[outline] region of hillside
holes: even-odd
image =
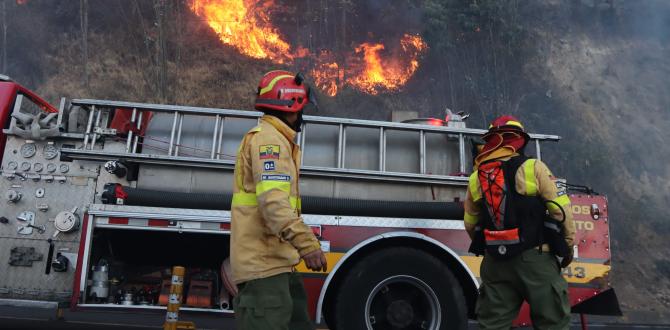
[[[343,83],[334,97],[319,91],[321,115],[388,120],[392,109],[417,110],[421,116],[442,117],[445,108],[471,113],[470,127],[483,127],[498,114],[511,113],[520,117],[533,132],[562,135],[565,139],[544,149],[543,155],[555,173],[567,178],[569,182],[587,185],[609,197],[612,228],[613,278],[628,319],[650,312],[670,320],[670,258],[665,253],[669,248],[670,223],[665,217],[664,207],[670,203],[670,168],[665,164],[670,155],[670,120],[668,113],[670,102],[670,3],[659,0],[576,0],[510,1],[504,4],[493,0],[402,0],[388,6],[379,1],[339,1],[279,0],[266,12],[286,40],[315,54],[329,49],[343,58],[363,42],[393,42],[405,33],[421,34],[429,48],[418,56],[419,66],[401,89],[370,94]],[[314,59],[300,59],[280,65],[269,59],[254,59],[223,43],[206,21],[189,8],[190,0],[166,1],[165,14],[159,25],[157,1],[88,1],[87,56],[83,56],[82,30],[79,2],[67,1],[30,0],[24,5],[6,0],[8,38],[2,46],[7,50],[6,73],[55,103],[62,96],[250,109],[257,80],[263,72],[277,68],[308,71],[314,67]],[[357,63],[343,61],[342,67],[351,67]]]

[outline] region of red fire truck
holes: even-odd
[[[0,305],[37,306],[62,306],[66,302],[74,310],[164,311],[171,266],[186,267],[182,312],[233,314],[232,293],[225,267],[229,252],[230,206],[234,157],[243,133],[258,123],[259,112],[85,99],[62,99],[57,108],[3,75],[0,82],[0,155],[2,163],[0,189],[5,199],[0,214],[0,280]],[[301,186],[304,221],[312,227],[326,253],[330,267],[326,272],[312,272],[299,264],[309,296],[310,313],[316,322],[334,329],[450,329],[465,327],[472,316],[479,285],[479,258],[466,252],[470,241],[464,229],[462,205],[472,160],[470,151],[472,139],[485,131],[466,127],[463,116],[451,113],[446,120],[422,119],[394,122],[308,116],[297,139],[303,150]],[[574,313],[612,314],[619,310],[609,279],[611,259],[607,199],[583,187],[570,195],[577,225],[575,260],[565,271]],[[561,139],[554,135],[531,134],[528,154],[541,159],[541,143]],[[524,307],[516,323],[528,324],[528,310]]]

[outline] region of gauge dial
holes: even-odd
[[[23,162],[20,167],[21,171],[25,172],[29,171],[31,167],[31,163],[27,162]]]
[[[33,171],[37,172],[41,172],[42,171],[44,167],[43,168],[43,164],[39,163],[35,163],[34,165],[33,163]]]
[[[20,149],[20,151],[21,155],[25,158],[29,158],[35,155],[37,149],[34,143],[27,143],[23,145],[22,145]]]
[[[44,155],[45,159],[49,160],[53,159],[57,156],[59,151],[57,147],[51,144],[49,144],[44,147]]]
[[[10,161],[7,165],[9,170],[16,170],[18,167],[18,163],[14,161]]]
[[[46,165],[47,172],[52,173],[56,171],[57,167],[55,164],[51,163],[50,163]]]
[[[67,173],[69,170],[69,166],[66,164],[61,164],[59,169],[60,169],[61,174],[62,173]]]

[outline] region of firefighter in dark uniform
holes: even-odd
[[[565,186],[556,180],[546,165],[539,160],[526,157],[523,153],[523,149],[530,139],[519,120],[511,116],[502,116],[493,121],[483,138],[486,142],[475,160],[474,171],[469,180],[465,203],[465,227],[473,242],[469,252],[484,256],[480,270],[482,283],[476,309],[480,329],[510,329],[524,300],[529,303],[532,325],[538,329],[568,329],[570,320],[570,308],[567,291],[567,283],[561,274],[561,267],[565,267],[572,261],[575,227]]]

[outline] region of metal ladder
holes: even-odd
[[[230,170],[234,169],[234,159],[222,159],[223,126],[226,118],[238,118],[258,120],[263,113],[258,112],[222,109],[98,100],[80,99],[73,99],[70,104],[89,111],[82,149],[64,148],[61,151],[64,156],[71,159],[106,161],[111,160],[123,160],[129,162],[152,164],[225,169]],[[297,135],[297,141],[303,150],[309,149],[309,134],[311,126],[320,125],[334,126],[338,129],[336,166],[302,166],[300,175],[327,177],[415,182],[446,185],[467,185],[466,152],[466,141],[468,137],[480,136],[486,131],[479,129],[461,128],[354,119],[313,116],[304,116],[302,132]],[[125,152],[117,153],[93,149],[95,144],[101,136],[112,136],[116,133],[108,127],[111,121],[110,114],[111,109],[124,109],[131,112],[131,123],[139,130],[142,124],[144,111],[173,114],[172,124],[166,155],[145,154],[137,152],[140,137],[129,131],[126,141]],[[378,165],[376,169],[356,169],[344,167],[347,145],[347,128],[359,127],[377,130],[379,138]],[[427,145],[425,136],[429,133],[447,134],[458,141],[459,175],[438,175],[426,173]],[[387,134],[391,131],[410,131],[419,135],[419,143],[418,172],[387,171]],[[180,148],[186,148],[181,144],[182,136],[182,128],[185,115],[192,115],[214,117],[214,129],[211,133],[212,142],[208,158],[180,155]],[[535,145],[537,158],[541,158],[540,141],[558,141],[561,137],[553,135],[530,134]]]

